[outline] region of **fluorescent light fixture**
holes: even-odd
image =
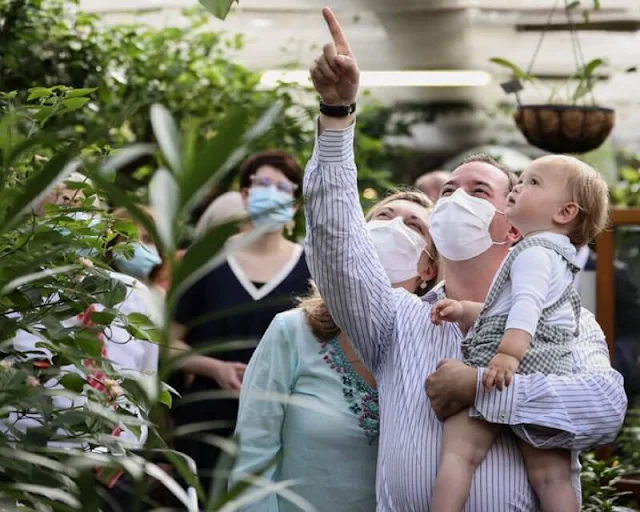
[[[251,25],[252,25],[257,28],[266,28],[272,25],[272,24],[271,20],[264,18],[255,18],[251,20]]]
[[[445,70],[423,71],[399,71],[361,71],[360,80],[361,86],[366,88],[389,87],[480,87],[488,85],[491,81],[491,76],[487,71],[473,70]],[[303,85],[310,85],[309,71],[300,70],[268,70],[263,73],[260,84],[265,87],[273,87],[281,83],[293,83]]]

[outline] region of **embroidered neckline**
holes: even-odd
[[[379,434],[379,412],[378,391],[372,388],[354,369],[347,359],[337,339],[336,337],[330,341],[322,343],[320,353],[327,364],[341,377],[343,396],[348,404],[350,410],[358,419],[359,426],[363,429],[370,442],[377,438]]]

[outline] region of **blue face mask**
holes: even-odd
[[[134,254],[132,259],[128,259],[121,255],[114,255],[113,262],[118,271],[131,276],[141,279],[146,279],[149,275],[154,267],[162,263],[161,258],[157,250],[154,246],[144,244],[138,241],[131,244],[134,250]]]
[[[267,225],[273,226],[274,231],[280,228],[293,219],[294,215],[293,198],[288,194],[279,190],[273,186],[267,187],[253,187],[249,191],[247,211],[255,227],[261,227]]]

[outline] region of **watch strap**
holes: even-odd
[[[345,105],[327,105],[320,101],[320,112],[325,115],[331,117],[346,117],[355,113],[356,111],[356,103],[347,106]]]

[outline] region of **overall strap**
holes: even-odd
[[[488,293],[482,312],[493,306],[504,286],[509,280],[512,265],[516,258],[524,251],[533,247],[541,247],[552,250],[560,255],[570,267],[574,273],[579,270],[568,258],[561,246],[550,241],[539,237],[533,237],[531,238],[526,238],[518,242],[510,251],[500,268],[499,273]]]
[[[548,318],[568,301],[572,307],[572,308],[576,324],[576,329],[573,334],[578,337],[580,331],[579,327],[581,312],[581,299],[573,284],[569,284],[563,293],[556,302],[544,309],[543,310],[540,318],[544,321]]]

